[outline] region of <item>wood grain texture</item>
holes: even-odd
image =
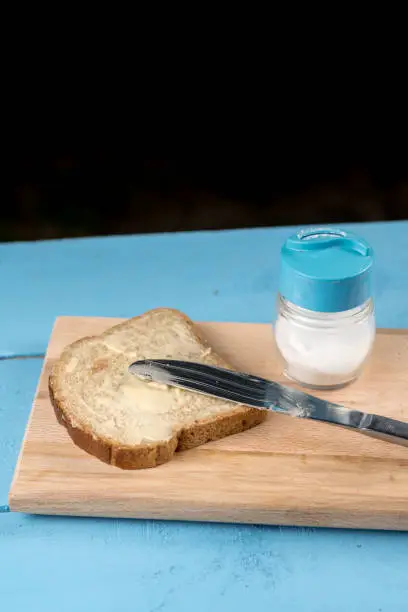
[[[83,336],[98,334],[122,319],[77,317],[60,317],[55,323],[9,496],[12,511],[49,514],[148,518],[403,530],[408,530],[408,449],[325,424],[271,414],[265,423],[249,431],[178,454],[170,463],[153,469],[131,472],[104,464],[75,446],[64,428],[57,423],[48,395],[47,383],[50,367],[65,345]],[[359,380],[343,389],[315,394],[349,406],[408,421],[408,330],[379,330],[370,364]],[[223,323],[201,323],[200,328],[214,349],[238,368],[288,384],[282,376],[270,326],[257,324]]]

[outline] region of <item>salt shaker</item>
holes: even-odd
[[[275,325],[275,337],[277,346],[283,360],[286,376],[305,386],[316,388],[333,388],[347,384],[359,375],[371,352],[375,336],[375,323],[371,284],[373,253],[369,243],[350,232],[324,227],[300,231],[287,239],[282,248],[277,317]]]

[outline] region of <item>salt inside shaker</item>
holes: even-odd
[[[275,337],[278,350],[284,362],[285,375],[299,383],[312,388],[331,388],[344,385],[355,379],[360,373],[370,354],[375,336],[375,323],[371,284],[373,253],[369,243],[352,233],[338,229],[324,228],[302,230],[287,239],[282,248],[277,319],[275,325]]]

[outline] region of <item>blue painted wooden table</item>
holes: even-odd
[[[0,513],[0,603],[2,610],[55,612],[91,610],[106,611],[231,611],[384,612],[400,612],[408,610],[408,533],[281,528],[231,525],[192,524],[125,520],[104,520],[46,517]],[[193,318],[203,320],[269,322],[273,317],[280,245],[291,230],[282,228],[212,233],[74,240],[53,242],[0,245],[0,465],[0,504],[7,504],[7,493],[41,366],[41,358],[32,357],[45,351],[54,318],[60,314],[132,316],[154,306],[178,307]],[[408,222],[349,226],[369,240],[376,252],[376,303],[379,327],[408,327]]]

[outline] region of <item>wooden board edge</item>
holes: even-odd
[[[118,323],[123,322],[133,317],[121,317],[99,316],[71,315],[60,315],[55,318],[49,341],[54,333],[60,321],[74,321],[97,320],[101,322],[111,322],[112,326]],[[265,326],[269,327],[273,322],[272,320],[267,322],[251,321],[220,321],[198,320],[193,319],[194,322],[199,325],[250,325]],[[375,333],[394,335],[408,335],[408,328],[396,328],[378,327]]]
[[[39,393],[41,382],[47,366],[47,353],[46,353],[37,383],[29,414],[23,436],[18,456],[14,470],[12,480],[9,488],[8,499],[8,503],[11,510],[14,504],[14,492],[18,484],[21,463],[25,450],[27,435],[30,428],[33,417],[35,404]],[[51,333],[52,336],[53,331]]]
[[[253,524],[275,526],[281,526],[376,530],[408,532],[408,510],[404,513],[390,511],[388,501],[384,496],[383,507],[373,516],[368,509],[358,511],[351,505],[333,513],[332,509],[316,508],[299,510],[295,508],[257,509],[237,506],[232,509],[214,508],[201,503],[199,507],[190,504],[187,510],[177,500],[169,513],[168,506],[172,500],[166,500],[166,509],[162,510],[146,499],[138,499],[134,507],[125,509],[123,504],[113,505],[106,509],[103,503],[95,505],[93,509],[84,510],[81,503],[66,504],[61,508],[50,500],[42,498],[42,502],[17,492],[10,506],[12,512],[54,516],[67,516],[91,518],[113,518],[151,520],[245,524]]]

